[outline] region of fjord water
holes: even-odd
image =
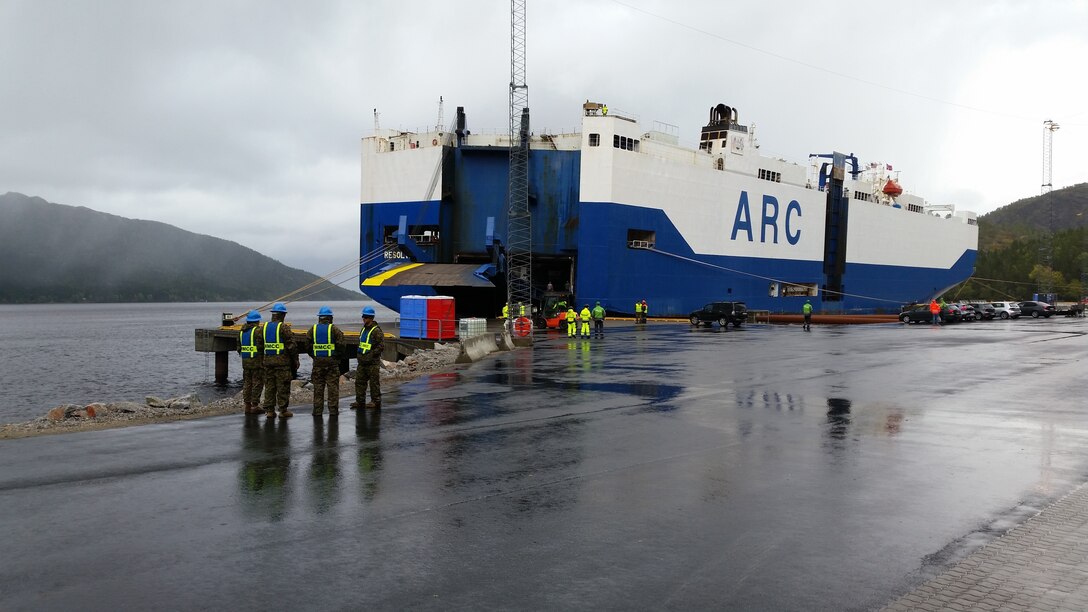
[[[4,365],[0,370],[0,424],[27,421],[45,414],[50,408],[63,403],[84,404],[92,402],[143,401],[146,396],[174,397],[196,391],[205,402],[231,395],[240,391],[241,367],[237,354],[231,356],[229,386],[214,386],[214,354],[194,351],[194,329],[218,327],[222,312],[244,313],[263,302],[249,304],[221,303],[61,304],[0,305],[0,339]],[[391,321],[395,313],[361,296],[359,302],[331,302],[338,323],[357,323],[361,306],[369,304],[377,307],[379,321]],[[315,323],[318,302],[291,302],[287,320],[297,328]],[[310,360],[301,359],[302,371],[309,372]]]

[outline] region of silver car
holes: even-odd
[[[1011,318],[1015,319],[1021,317],[1021,309],[1018,302],[1013,302],[1003,301],[1001,302],[992,302],[991,304],[995,310],[996,316],[1002,319],[1007,319]]]

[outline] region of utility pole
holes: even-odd
[[[511,0],[511,13],[509,105],[509,160],[506,258],[507,270],[507,302],[509,306],[509,322],[520,317],[520,306],[525,305],[527,318],[532,319],[532,240],[531,217],[528,205],[528,181],[527,166],[529,150],[529,123],[528,90],[526,82],[526,0]],[[523,337],[530,343],[533,336],[529,333]]]

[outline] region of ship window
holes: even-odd
[[[627,242],[628,248],[635,249],[649,249],[654,248],[656,241],[656,232],[651,230],[631,229],[627,229]]]
[[[713,149],[713,141],[711,141],[707,143],[706,151],[711,152]]]
[[[872,194],[864,192],[856,191],[855,189],[854,194],[854,199],[870,202],[872,201]]]
[[[616,148],[632,151],[639,151],[639,140],[630,138],[624,136],[614,135],[613,146]]]
[[[590,133],[589,136],[589,146],[594,147],[599,146],[600,140],[600,134],[596,133]]]
[[[767,180],[773,182],[781,182],[781,174],[782,173],[763,169],[758,169],[758,178],[763,180]]]
[[[717,170],[724,170],[724,159],[722,158],[718,158],[716,163],[717,165]]]
[[[394,151],[395,147],[395,143],[391,141],[389,143],[389,149],[390,151]]]

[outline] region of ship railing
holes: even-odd
[[[437,243],[439,239],[435,236],[430,234],[426,234],[412,235],[407,236],[420,245]]]
[[[655,247],[655,243],[653,242],[641,240],[632,240],[628,242],[628,247],[634,249],[651,249]]]

